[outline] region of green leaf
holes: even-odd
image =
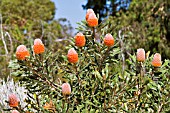
[[[96,69],[95,74],[100,81],[100,83],[103,79],[99,72],[98,72]]]
[[[148,83],[147,85],[149,89],[151,89],[157,91],[157,88],[152,84],[154,83]]]

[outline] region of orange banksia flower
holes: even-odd
[[[141,62],[145,61],[145,50],[143,48],[139,48],[138,50],[137,48],[137,57],[136,55],[137,61]]]
[[[85,45],[86,41],[85,36],[81,33],[80,32],[76,34],[78,35],[75,36],[75,45],[78,47],[83,47]]]
[[[66,96],[71,94],[71,88],[69,83],[63,83],[62,86],[62,93],[65,97]]]
[[[9,98],[9,106],[12,107],[17,107],[18,105],[18,100],[16,95],[14,94],[10,94],[8,98]]]
[[[90,14],[95,12],[92,10],[94,9],[88,9],[86,15],[86,22],[88,19]]]
[[[104,38],[104,44],[109,47],[114,45],[114,39],[112,35],[110,34],[106,34]]]
[[[74,48],[72,48],[68,50],[67,58],[70,63],[77,63],[78,61],[78,55]]]
[[[20,113],[16,110],[12,110],[12,112],[10,113]]]
[[[40,54],[44,52],[45,50],[45,49],[44,45],[40,39],[36,39],[35,38],[34,43],[33,49],[35,54]]]
[[[156,53],[153,58],[152,62],[152,66],[156,67],[160,67],[162,65],[161,56],[159,53]]]
[[[30,56],[29,52],[26,47],[25,45],[19,45],[16,50],[16,58],[19,60],[25,60],[26,58],[26,57]]]
[[[98,25],[98,19],[95,14],[96,13],[90,13],[88,19],[87,20],[88,26],[93,27],[94,27]]]

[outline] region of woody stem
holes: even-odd
[[[81,81],[79,75],[78,68],[75,63],[76,74],[76,78],[77,77],[80,88],[80,89],[82,96],[83,101],[84,100],[83,95],[82,86],[81,85]]]
[[[95,32],[95,27],[92,27],[93,35],[94,39],[93,40],[94,43],[96,39]]]

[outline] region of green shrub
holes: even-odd
[[[77,53],[79,59],[77,63],[70,63],[67,59],[67,53],[58,52],[54,53],[50,52],[50,50],[46,50],[45,53],[39,54],[34,54],[31,49],[30,55],[27,59],[22,61],[16,60],[11,61],[9,66],[12,70],[12,75],[17,77],[22,84],[26,87],[29,92],[29,95],[34,101],[27,99],[28,106],[27,111],[33,109],[40,112],[62,112],[77,113],[81,112],[85,113],[90,112],[90,113],[107,112],[169,112],[170,110],[169,104],[170,104],[169,94],[170,90],[169,74],[170,72],[170,61],[168,60],[163,61],[162,67],[153,67],[151,64],[153,57],[153,55],[150,56],[148,51],[146,58],[144,62],[137,62],[135,52],[133,55],[129,54],[125,58],[124,43],[125,39],[121,36],[117,37],[114,37],[115,43],[114,46],[108,47],[104,45],[103,40],[106,34],[107,34],[108,26],[99,25],[94,28],[88,27],[86,21],[82,21],[79,25],[78,30],[84,34],[86,39],[86,43],[85,46],[80,48],[75,46],[73,38],[70,45],[65,47],[68,51],[72,47]],[[62,90],[61,85],[66,82],[70,83],[71,89],[71,95],[62,95]],[[110,32],[114,36],[118,34]],[[75,53],[71,57],[75,58]]]

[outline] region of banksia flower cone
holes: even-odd
[[[85,45],[86,41],[85,36],[81,33],[77,33],[77,35],[75,37],[75,45],[78,47],[83,47]]]
[[[87,16],[87,20],[86,20],[88,24],[88,26],[93,27],[97,26],[98,24],[98,19],[95,14],[96,13],[92,12],[88,14],[90,15]]]
[[[19,60],[25,60],[26,58],[26,57],[30,56],[29,52],[26,47],[25,45],[19,45],[16,50],[16,58]]]
[[[137,57],[136,55],[137,61],[142,62],[146,61],[145,60],[145,50],[141,48],[137,49]]]
[[[156,67],[160,67],[162,65],[161,56],[159,53],[156,53],[153,58],[152,62],[152,66]]]
[[[92,10],[94,9],[88,9],[86,15],[86,22],[88,19],[90,14],[95,12]]]
[[[45,50],[45,49],[44,45],[40,39],[36,39],[35,38],[34,43],[33,49],[35,54],[40,54],[44,52]]]
[[[67,57],[69,62],[72,63],[77,63],[78,61],[78,55],[74,48],[72,48],[68,50],[68,52]]]
[[[104,44],[109,47],[114,45],[114,39],[112,35],[110,34],[106,34],[106,36],[104,38]]]
[[[69,83],[63,83],[62,86],[62,93],[65,97],[66,96],[71,94],[71,88]]]
[[[9,98],[9,106],[12,107],[17,107],[18,105],[18,100],[15,94],[10,94],[8,98]]]
[[[20,113],[16,110],[12,110],[12,112],[10,113]]]

